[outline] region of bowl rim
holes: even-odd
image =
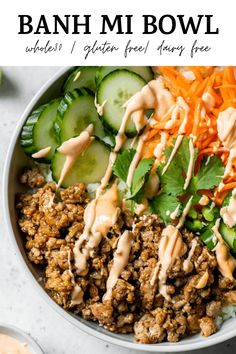
[[[34,351],[35,352],[31,354],[44,354],[43,350],[32,336],[23,330],[17,327],[10,324],[4,322],[0,322],[0,333],[8,335],[18,340],[25,342],[30,345],[29,349]]]
[[[4,221],[7,231],[19,260],[26,273],[29,280],[34,287],[47,304],[65,319],[73,325],[86,333],[106,342],[130,349],[149,352],[181,352],[200,349],[221,343],[236,336],[236,328],[231,327],[231,330],[224,334],[220,334],[220,329],[217,336],[214,335],[206,338],[196,343],[185,343],[184,340],[177,343],[160,344],[144,344],[126,341],[121,338],[116,338],[110,335],[102,333],[97,330],[92,328],[81,322],[55,303],[49,295],[40,285],[30,270],[21,253],[17,244],[11,222],[10,216],[8,192],[8,186],[9,174],[13,152],[23,124],[27,117],[43,94],[49,89],[51,85],[59,79],[71,69],[71,67],[62,67],[39,89],[27,105],[20,118],[11,137],[3,169],[2,192],[2,202]]]

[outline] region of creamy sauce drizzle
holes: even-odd
[[[166,299],[170,298],[167,292],[166,286],[167,274],[168,269],[173,265],[176,259],[184,255],[186,251],[186,246],[183,241],[181,234],[178,229],[172,225],[168,225],[162,232],[160,244],[158,253],[161,267],[158,275],[159,281],[159,291]]]
[[[233,171],[232,167],[234,159],[236,158],[236,109],[232,107],[229,108],[219,113],[217,123],[218,135],[224,146],[226,148],[229,150],[229,155],[224,174],[223,179],[229,176],[230,176]],[[219,187],[220,191],[224,185],[222,182]]]
[[[31,155],[32,157],[36,159],[39,158],[43,158],[47,156],[51,150],[52,149],[51,146],[47,146],[49,147],[46,147],[42,149]]]
[[[93,124],[90,124],[78,137],[72,138],[64,142],[63,143],[57,150],[61,153],[66,156],[66,159],[62,169],[61,172],[59,180],[57,186],[58,187],[62,184],[67,175],[75,163],[77,159],[85,150],[92,141],[94,137],[91,137],[93,130]]]
[[[234,279],[233,274],[234,271],[236,267],[236,260],[230,253],[229,249],[225,243],[219,231],[220,222],[220,218],[218,218],[213,228],[212,229],[214,233],[218,240],[218,242],[215,248],[216,256],[217,261],[219,270],[223,276],[230,279]]]
[[[229,201],[229,205],[220,209],[220,214],[224,221],[224,223],[230,227],[233,227],[236,223],[236,190],[235,188],[232,192],[232,195]]]
[[[126,182],[128,187],[131,187],[131,185],[134,173],[137,166],[141,158],[142,153],[146,137],[148,132],[144,132],[140,137],[138,143],[136,151],[133,159],[131,163],[128,171],[127,180]]]
[[[159,261],[154,269],[153,274],[149,283],[153,286],[155,284],[156,278],[158,275],[159,283],[159,291],[167,300],[171,299],[167,293],[167,289],[166,285],[167,275],[168,270],[174,263],[177,258],[179,258],[185,254],[187,250],[187,246],[183,241],[182,236],[179,230],[183,225],[186,217],[191,207],[192,197],[191,197],[185,207],[177,225],[178,226],[169,225],[163,229],[158,252]]]
[[[186,79],[190,81],[194,81],[196,78],[196,77],[193,71],[191,70],[184,70],[186,71],[181,71],[181,75]]]
[[[197,290],[198,289],[201,289],[205,287],[207,284],[209,278],[209,274],[208,271],[205,271],[203,275],[201,277],[196,285]]]
[[[171,119],[168,121],[166,123],[164,127],[166,129],[170,129],[174,127],[176,120],[177,122],[179,112],[179,108],[177,104],[175,106],[174,104],[171,115]]]
[[[177,103],[180,108],[184,111],[184,117],[182,122],[177,133],[181,135],[185,133],[186,129],[186,126],[188,121],[188,117],[190,110],[189,106],[187,104],[184,99],[181,96],[177,98]]]
[[[205,195],[203,195],[199,201],[199,203],[200,205],[205,206],[209,204],[210,199]]]
[[[176,227],[179,229],[182,227],[185,221],[187,214],[188,214],[191,207],[193,196],[191,196],[188,201],[184,209],[182,214]]]
[[[104,236],[108,233],[110,229],[116,222],[118,218],[120,212],[118,196],[118,190],[117,185],[118,184],[114,183],[111,188],[106,191],[106,192],[90,202],[87,206],[85,210],[84,217],[85,225],[83,234],[80,237],[78,241],[76,241],[73,251],[74,252],[75,264],[78,273],[83,275],[87,273],[87,260],[92,256],[94,251],[98,246]]]
[[[166,145],[168,135],[167,132],[162,132],[160,133],[161,137],[160,142],[157,144],[154,150],[154,155],[158,161],[159,162],[160,162],[160,158],[161,158],[163,151]]]
[[[197,240],[195,237],[192,241],[191,246],[191,248],[188,255],[187,259],[184,260],[183,265],[183,270],[186,272],[190,272],[192,269],[192,264],[191,259],[194,254],[196,248],[198,244]]]
[[[190,181],[192,177],[194,164],[194,148],[193,143],[191,138],[189,141],[189,149],[190,157],[187,172],[185,181],[184,186],[184,190],[186,190],[188,188]]]
[[[143,111],[139,110],[139,111],[133,113],[132,115],[132,119],[135,125],[137,132],[140,132],[145,125],[146,125],[148,120],[146,116],[144,115]]]
[[[164,80],[160,77],[151,81],[146,85],[138,92],[129,99],[125,105],[128,116],[135,112],[140,111],[143,115],[145,110],[150,109],[154,109],[154,114],[157,118],[162,119],[169,110],[174,104],[174,100],[172,95],[169,90],[164,87]]]
[[[179,210],[180,206],[180,204],[178,204],[175,210],[170,214],[170,218],[173,220],[175,220],[178,215]]]
[[[1,334],[0,332],[0,354],[33,354],[28,350],[27,345],[20,342],[16,339],[12,337],[5,334]]]
[[[95,102],[95,106],[97,110],[97,112],[101,117],[103,115],[104,107],[107,102],[107,100],[103,100],[105,101],[100,105],[96,103],[98,102]],[[96,98],[95,99],[96,101]]]
[[[209,92],[205,92],[202,96],[202,100],[204,103],[207,109],[210,110],[215,107],[215,99]]]
[[[107,281],[106,288],[107,290],[103,297],[103,301],[110,300],[112,296],[112,290],[122,272],[125,268],[128,263],[131,248],[132,244],[133,236],[131,232],[126,230],[121,236],[118,242],[116,251],[114,255],[113,263]]]
[[[81,304],[83,301],[84,292],[83,292],[82,288],[78,285],[76,284],[73,290],[71,300],[71,305],[73,306]]]
[[[135,213],[138,215],[140,215],[144,213],[148,208],[148,204],[147,199],[144,199],[142,203],[140,204],[136,204],[135,207]]]
[[[81,71],[78,71],[76,75],[73,80],[73,82],[76,82],[79,78],[81,74]]]

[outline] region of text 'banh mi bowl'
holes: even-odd
[[[63,69],[38,92],[25,111],[14,134],[5,164],[3,193],[6,221],[24,264],[34,277],[42,295],[62,315],[79,328],[102,339],[127,347],[150,351],[182,351],[204,347],[221,342],[235,335],[236,283],[234,278],[236,243],[236,179],[235,175],[236,137],[235,81],[234,68],[193,67],[80,67],[76,69]]]

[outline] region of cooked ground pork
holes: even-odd
[[[35,189],[30,193],[18,195],[16,206],[19,212],[19,225],[26,237],[25,244],[30,261],[44,267],[44,276],[45,288],[50,291],[52,298],[64,308],[82,316],[87,320],[97,321],[108,330],[120,333],[134,333],[135,340],[142,343],[156,343],[164,341],[176,342],[186,336],[199,332],[204,336],[209,336],[217,331],[215,320],[220,310],[225,302],[236,303],[236,282],[222,277],[217,270],[217,262],[214,254],[205,247],[199,239],[187,230],[182,230],[182,237],[188,248],[188,252],[174,263],[168,271],[167,286],[167,292],[170,296],[170,300],[166,300],[158,291],[158,280],[151,286],[151,282],[154,270],[158,262],[158,249],[162,231],[165,226],[157,215],[147,215],[140,217],[134,217],[128,212],[122,212],[116,224],[102,241],[97,249],[88,261],[88,273],[83,276],[77,274],[73,257],[73,248],[83,231],[84,226],[83,217],[85,207],[88,203],[85,186],[80,183],[58,192],[54,183],[47,183],[37,169],[25,171],[21,178],[21,182]],[[112,264],[118,240],[123,230],[132,230],[134,237],[128,263],[112,290],[111,300],[103,301],[103,296],[106,291],[106,283]],[[193,238],[197,238],[197,245],[190,260],[192,265],[184,271],[183,262],[187,258]],[[71,299],[76,284],[81,289],[82,299],[77,304]],[[206,285],[198,290],[197,285],[207,271]]]

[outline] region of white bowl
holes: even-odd
[[[9,235],[13,241],[16,251],[20,258],[22,265],[25,269],[32,283],[37,290],[40,296],[61,315],[75,326],[87,333],[105,341],[125,347],[148,352],[180,352],[207,347],[219,343],[236,336],[236,318],[226,321],[218,332],[207,338],[197,335],[189,337],[177,343],[164,343],[148,345],[134,343],[132,335],[117,334],[107,331],[93,322],[89,322],[63,309],[52,300],[43,287],[39,280],[41,276],[40,271],[28,260],[23,243],[23,238],[19,237],[21,233],[17,224],[17,218],[14,204],[16,193],[21,192],[23,188],[18,181],[18,177],[22,168],[30,162],[22,150],[19,143],[19,136],[24,122],[33,109],[40,104],[60,95],[60,91],[63,82],[70,69],[64,68],[59,71],[41,88],[28,105],[21,117],[12,137],[9,147],[4,168],[3,177],[3,207],[5,222],[8,228]]]
[[[42,350],[39,346],[31,336],[20,329],[14,326],[13,326],[3,323],[0,322],[0,334],[4,334],[10,336],[14,338],[22,343],[26,343],[27,345],[27,349],[33,354],[44,354]]]

